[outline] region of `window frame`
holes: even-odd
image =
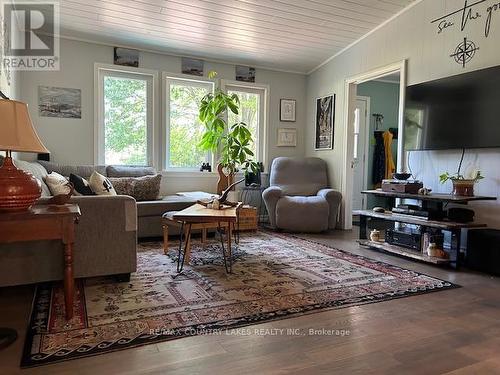
[[[94,68],[94,164],[99,165],[105,164],[105,135],[104,112],[104,79],[106,76],[127,78],[134,79],[144,79],[147,83],[147,143],[146,148],[147,166],[157,167],[155,148],[155,140],[156,102],[158,94],[157,90],[158,72],[154,70],[107,64],[103,64],[95,63]]]
[[[270,90],[270,86],[266,84],[246,82],[231,80],[226,80],[222,79],[220,84],[221,86],[221,90],[227,94],[230,91],[245,91],[251,93],[257,93],[262,94],[260,105],[261,109],[259,119],[259,137],[257,147],[257,155],[255,155],[255,161],[260,162],[267,166],[269,131],[269,110]],[[226,122],[227,120],[227,114],[226,116]]]
[[[216,85],[215,80],[204,77],[184,74],[178,74],[166,72],[162,72],[162,120],[161,143],[161,160],[162,170],[169,172],[194,172],[203,173],[199,171],[199,166],[190,168],[182,167],[169,167],[170,155],[170,92],[169,87],[172,82],[181,81],[199,83],[199,86],[211,85],[212,93],[215,91]],[[212,166],[212,171],[215,171],[214,167],[215,157],[214,153],[207,151],[207,159]]]

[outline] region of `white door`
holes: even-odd
[[[369,97],[360,97],[358,96],[356,100],[356,105],[354,117],[354,136],[353,159],[352,167],[353,169],[353,197],[352,201],[353,210],[360,210],[366,208],[366,196],[360,192],[366,189],[368,176],[367,175],[368,171],[366,166],[368,155],[366,155],[368,147],[368,126],[367,117],[369,110]]]

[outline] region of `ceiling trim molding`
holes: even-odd
[[[151,53],[169,56],[178,57],[185,57],[189,58],[200,59],[209,62],[225,64],[230,65],[237,65],[250,66],[259,69],[271,71],[275,71],[285,73],[295,74],[302,75],[307,75],[307,72],[290,70],[273,68],[265,66],[250,64],[242,62],[229,61],[207,58],[202,57],[198,56],[178,54],[170,52],[160,50],[152,49],[146,49],[138,47],[134,45],[121,44],[121,43],[112,44],[109,42],[103,42],[86,38],[75,37],[66,35],[59,34],[59,38],[62,39],[77,41],[93,44],[101,45],[111,47],[116,47],[134,49],[143,52]]]
[[[307,73],[308,76],[334,59],[348,50],[363,40],[395,19],[415,6],[424,0],[417,0],[412,3],[408,5],[404,8],[379,25],[350,44],[324,61],[320,64],[308,72]]]

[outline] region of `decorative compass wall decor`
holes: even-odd
[[[453,54],[450,55],[450,57],[453,57],[456,62],[462,65],[465,69],[466,63],[471,61],[475,54],[479,49],[473,41],[469,40],[465,37],[463,41],[456,48]]]

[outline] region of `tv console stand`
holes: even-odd
[[[460,262],[461,234],[462,230],[466,229],[486,227],[486,224],[482,224],[473,222],[467,223],[460,223],[447,220],[429,220],[415,216],[395,214],[391,212],[379,213],[369,210],[358,210],[353,212],[353,215],[359,215],[360,219],[359,245],[369,248],[381,250],[404,257],[438,265],[449,265],[457,270]],[[449,258],[445,259],[443,258],[431,257],[420,251],[414,250],[384,242],[377,242],[369,240],[367,234],[368,221],[373,219],[417,225],[421,226],[422,234],[431,228],[447,231],[451,232],[451,247],[449,250]],[[423,195],[392,192],[386,192],[380,189],[363,191],[362,194],[369,194],[387,198],[391,198],[410,199],[422,201],[422,207],[425,209],[430,201],[437,206],[439,210],[444,211],[444,205],[449,203],[462,204],[466,204],[471,201],[492,200],[496,200],[496,197],[476,196],[471,197],[442,194]]]

